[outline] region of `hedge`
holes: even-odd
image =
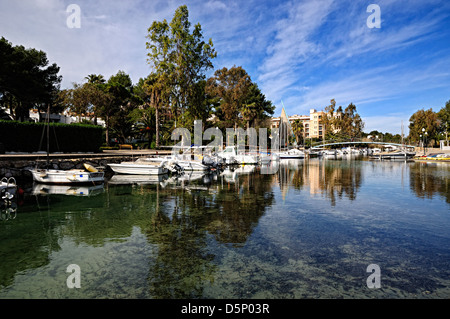
[[[84,124],[72,124],[50,123],[49,129],[50,153],[59,152],[71,153],[76,152],[98,152],[103,142],[102,135],[103,128],[100,126]],[[34,152],[47,150],[47,128],[46,123],[23,122],[9,121],[0,121],[0,144],[2,144],[6,152]]]

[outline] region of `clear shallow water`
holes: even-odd
[[[205,176],[185,176],[185,180],[132,180],[128,177],[115,177],[98,189],[77,190],[92,193],[88,196],[64,195],[75,190],[60,189],[30,188],[20,202],[14,220],[3,213],[0,222],[0,298],[275,298],[293,299],[304,298],[450,298],[450,163],[379,162],[375,161],[312,159],[282,162],[274,174],[260,174],[268,170],[246,166],[235,171]],[[381,288],[367,288],[367,266],[374,263],[380,266]],[[74,263],[80,267],[81,288],[68,289],[66,268]]]

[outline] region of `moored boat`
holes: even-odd
[[[228,146],[222,151],[217,153],[217,155],[224,159],[227,165],[228,164],[258,164],[258,156],[250,154],[246,154],[243,152],[239,152],[236,150],[236,146]]]
[[[303,151],[296,149],[293,149],[285,151],[277,152],[277,156],[278,155],[280,159],[301,159],[305,158],[305,154]]]
[[[411,159],[415,156],[415,152],[406,151],[402,150],[392,150],[394,151],[382,152],[374,154],[370,157],[371,159],[388,160],[406,160]]]
[[[34,181],[39,183],[54,184],[89,184],[104,183],[104,172],[94,169],[85,164],[86,170],[78,169],[65,170],[53,169],[38,169],[38,168],[30,170]]]
[[[169,171],[166,166],[167,162],[162,160],[161,162],[155,161],[151,158],[140,158],[135,161],[127,161],[116,164],[111,163],[107,165],[116,173],[119,174],[142,175],[158,175],[167,174]]]

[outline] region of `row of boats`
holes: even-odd
[[[266,164],[284,158],[304,158],[304,153],[300,150],[283,153],[250,154],[238,151],[237,147],[230,146],[219,152],[215,153],[208,150],[207,147],[190,147],[182,152],[172,152],[172,155],[162,156],[153,156],[141,157],[133,161],[125,161],[115,164],[108,164],[109,168],[116,174],[143,175],[161,175],[171,173],[181,173],[185,171],[204,171],[221,168],[227,165],[242,164],[247,165]],[[30,170],[34,181],[39,183],[54,184],[96,183],[104,182],[104,171],[84,163],[85,170],[81,169],[64,170],[52,169],[34,169]]]
[[[109,168],[116,174],[141,175],[150,175],[179,174],[185,171],[202,171],[215,170],[230,165],[264,165],[284,159],[300,159],[308,157],[337,157],[349,155],[367,155],[374,159],[411,159],[416,153],[399,150],[388,152],[379,152],[368,149],[355,149],[351,148],[330,150],[326,149],[309,150],[305,151],[298,149],[293,149],[284,151],[267,153],[249,152],[240,152],[236,146],[228,146],[219,152],[214,152],[206,146],[193,146],[182,150],[173,151],[171,155],[141,157],[132,161],[124,161],[120,163],[112,164],[108,164]],[[56,169],[34,169],[30,170],[35,182],[41,183],[64,184],[91,183],[100,183],[104,181],[104,170],[99,169],[85,163],[85,169],[60,170]]]

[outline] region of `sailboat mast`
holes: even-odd
[[[49,125],[50,109],[50,105],[48,105],[47,116],[47,168],[49,168],[49,145],[50,147],[49,140]]]

